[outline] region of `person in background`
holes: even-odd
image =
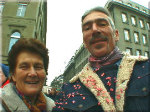
[[[53,106],[54,107],[55,106],[54,101],[43,94],[42,89],[45,82],[49,61],[48,50],[43,43],[36,39],[28,38],[21,38],[14,44],[10,51],[8,55],[8,61],[10,73],[10,83],[8,84],[3,88],[2,89],[2,93],[1,97],[2,103],[0,104],[2,108],[1,111],[4,112],[17,112],[21,111],[26,112],[51,112]]]
[[[0,63],[0,84],[1,88],[2,88],[9,83],[9,67],[7,65],[3,64]]]
[[[48,91],[48,95],[46,95],[55,101],[55,98],[57,94],[57,92],[56,88],[52,88]]]
[[[86,11],[82,17],[82,26],[83,40],[85,48],[87,48],[91,55],[90,56],[87,64],[83,67],[82,71],[77,74],[67,83],[63,85],[62,89],[63,95],[57,103],[56,101],[56,107],[52,109],[55,112],[115,112],[150,112],[150,108],[149,104],[150,98],[150,61],[147,57],[139,56],[132,56],[126,53],[122,53],[116,45],[116,44],[119,39],[119,33],[115,26],[110,14],[105,8],[101,7],[95,7],[87,11]]]

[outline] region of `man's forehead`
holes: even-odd
[[[99,19],[102,18],[100,19],[104,19],[108,20],[108,16],[104,13],[102,12],[94,11],[90,13],[84,18],[82,23],[84,23],[88,21],[92,21],[95,20],[99,18]]]

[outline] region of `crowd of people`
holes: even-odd
[[[61,92],[57,92],[56,88],[52,88],[46,96],[42,91],[42,88],[44,84],[46,77],[49,62],[48,49],[39,41],[35,39],[26,39],[22,38],[15,43],[8,54],[8,58],[9,72],[4,70],[5,77],[9,76],[9,83],[3,87],[2,86],[7,79],[6,77],[1,85],[2,89],[2,93],[1,98],[2,101],[1,106],[1,110],[5,112],[15,112],[19,111],[42,112],[108,112],[150,112],[149,100],[150,102],[150,61],[147,57],[141,56],[134,56],[124,53],[120,51],[116,44],[119,39],[119,33],[115,26],[112,18],[108,10],[102,7],[94,7],[84,13],[81,20],[82,24],[83,42],[85,47],[89,51],[91,55],[89,57],[88,62],[79,73],[74,76],[69,82],[64,84],[62,88]],[[4,69],[2,64],[1,66],[2,70]]]

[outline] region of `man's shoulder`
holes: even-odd
[[[77,80],[76,81],[72,83],[68,82],[63,84],[62,88],[73,88],[77,86],[78,84],[78,86],[81,85],[81,81],[79,79]]]
[[[146,59],[148,60],[140,61],[136,61],[135,66],[140,66],[141,67],[142,65],[142,68],[149,67],[150,70],[150,59]]]

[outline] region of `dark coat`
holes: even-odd
[[[127,87],[125,91],[125,95],[124,106],[124,111],[127,112],[150,112],[150,105],[149,107],[150,101],[150,60],[146,60],[148,61],[137,61],[134,66],[131,77],[127,85]],[[62,88],[63,93],[61,96],[61,98],[56,101],[56,106],[53,110],[53,112],[103,112],[103,109],[101,105],[91,91],[90,91],[79,79],[72,83],[70,83],[64,84]],[[115,106],[116,100],[115,102],[116,93],[115,95],[116,86],[115,81],[113,81],[112,80],[111,85],[107,86],[107,84],[106,80],[102,80],[101,75],[103,73],[104,73],[108,75],[114,80],[115,78],[117,75],[120,62],[120,61],[114,64],[102,68],[98,71],[96,72],[103,82],[107,90],[110,94],[110,95],[113,100]]]

